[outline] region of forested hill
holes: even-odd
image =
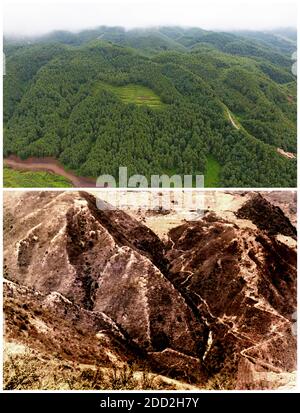
[[[57,158],[66,167],[83,176],[95,177],[102,173],[117,176],[119,166],[127,166],[130,174],[205,174],[206,186],[243,187],[296,186],[296,160],[285,157],[284,152],[296,154],[296,79],[292,72],[292,54],[297,46],[294,31],[224,33],[174,27],[126,31],[121,28],[100,28],[77,33],[55,32],[39,38],[23,39],[5,39],[6,73],[4,80],[4,156],[14,154],[22,158],[51,156]]]

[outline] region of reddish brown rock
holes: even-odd
[[[292,372],[296,366],[296,341],[291,326],[293,315],[296,310],[296,252],[275,239],[258,230],[239,227],[210,214],[199,221],[185,224],[170,231],[169,251],[167,255],[170,262],[169,277],[177,287],[196,307],[209,326],[211,342],[204,361],[208,371],[212,374],[222,372],[237,378],[245,358],[255,365],[275,373]]]
[[[265,199],[260,193],[256,194],[239,209],[236,214],[238,218],[248,219],[252,221],[259,229],[266,231],[269,235],[273,235],[280,234],[296,238],[297,232],[295,227],[285,215],[281,208],[279,206],[273,205]]]

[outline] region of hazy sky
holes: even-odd
[[[295,27],[297,22],[296,7],[296,2],[291,0],[160,0],[29,0],[6,0],[4,7],[4,34],[40,34],[59,29],[77,31],[84,28],[95,27],[101,25],[119,25],[127,28],[166,25],[196,26],[206,29],[267,29],[277,27]]]

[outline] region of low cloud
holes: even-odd
[[[64,0],[33,0],[29,1],[7,0],[4,9],[4,33],[24,35],[41,34],[54,30],[65,30],[78,31],[82,29],[103,25],[112,26],[116,25],[128,28],[167,25],[196,26],[206,29],[232,30],[239,29],[250,29],[254,30],[269,29],[276,27],[296,27],[296,3],[272,0],[219,0],[108,0],[92,0],[88,1]]]

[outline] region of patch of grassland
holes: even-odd
[[[71,187],[73,186],[70,181],[59,175],[41,171],[34,172],[28,171],[22,171],[11,169],[13,168],[4,167],[3,176],[3,186],[10,188],[17,188],[22,187],[26,188],[41,187]]]
[[[204,186],[209,188],[214,187],[218,187],[219,185],[219,176],[221,167],[219,163],[210,155],[207,158],[206,171],[204,175]]]
[[[121,99],[123,103],[129,104],[132,103],[138,105],[146,105],[152,108],[159,108],[163,106],[163,104],[160,99],[158,95],[157,95],[149,88],[140,85],[134,84],[130,84],[123,86],[116,86],[104,83],[100,83],[100,87],[110,91],[115,94]]]
[[[29,348],[25,348],[25,352],[21,353],[5,353],[3,370],[4,372],[4,388],[7,390],[112,390],[156,390],[169,389],[170,385],[168,379],[154,374],[146,370],[137,370],[138,366],[130,366],[125,363],[123,367],[107,368],[93,365],[87,367],[78,363],[71,363],[64,359],[42,354]],[[182,389],[189,388],[183,382]]]

